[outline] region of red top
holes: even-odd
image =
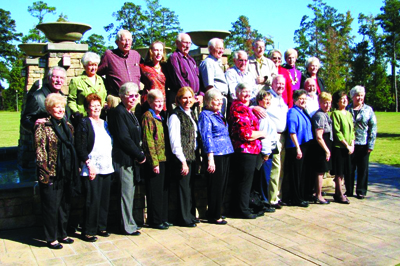
[[[164,97],[164,102],[165,100],[166,95],[165,88],[166,78],[161,68],[159,72],[153,67],[144,64],[140,64],[141,76],[141,81],[144,85],[144,88],[142,92],[141,99],[141,104],[142,104],[147,101],[147,95],[149,91],[153,89],[157,89],[161,91]],[[166,108],[166,104],[165,103],[163,109],[165,112]]]
[[[289,74],[288,69],[284,68],[281,66],[279,66],[278,69],[278,74],[283,75],[286,81],[285,84],[285,90],[282,94],[282,97],[285,102],[288,106],[288,108],[291,108],[293,105],[293,93],[290,76],[289,77],[290,73]]]
[[[235,100],[232,104],[230,111],[229,121],[230,129],[230,136],[232,141],[233,147],[236,152],[254,154],[259,154],[261,151],[261,140],[259,139],[253,141],[249,141],[253,131],[259,131],[259,122],[257,118],[249,107],[245,105],[239,100]]]

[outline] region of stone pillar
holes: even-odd
[[[80,61],[84,53],[88,51],[88,44],[78,44],[71,42],[66,43],[47,43],[43,50],[44,54],[42,57],[36,58],[27,58],[25,61],[25,72],[26,74],[25,89],[27,93],[24,98],[21,115],[23,113],[26,99],[28,93],[32,93],[41,87],[42,83],[45,79],[50,68],[56,66],[64,67],[67,72],[67,78],[62,90],[64,94],[68,94],[68,86],[72,78],[81,75],[84,69]],[[25,130],[20,126],[20,136],[18,146],[18,165],[20,170],[29,171],[35,171],[35,153],[32,133]]]

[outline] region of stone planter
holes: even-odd
[[[52,22],[50,23],[42,23],[37,25],[36,28],[43,32],[49,41],[56,42],[56,43],[61,42],[75,42],[80,40],[85,32],[91,29],[91,26],[86,24],[81,23],[69,22]]]
[[[19,44],[18,46],[22,52],[23,51],[27,56],[36,57],[40,57],[44,55],[45,54],[43,50],[43,49],[46,45],[46,43],[22,43],[24,44]]]
[[[187,32],[191,38],[192,42],[197,46],[202,47],[207,47],[210,39],[215,38],[225,39],[226,37],[230,35],[230,31],[214,30],[203,30],[201,31],[195,31]]]

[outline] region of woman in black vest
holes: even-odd
[[[196,227],[195,217],[191,212],[192,207],[191,184],[192,166],[196,160],[195,152],[197,145],[196,139],[197,135],[197,125],[191,108],[195,100],[193,90],[189,87],[183,87],[178,90],[175,100],[177,106],[170,117],[169,116],[168,126],[171,148],[174,155],[174,164],[176,165],[174,175],[177,179],[178,191],[178,203],[179,207],[178,214],[178,224],[187,227]]]

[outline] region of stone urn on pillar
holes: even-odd
[[[214,30],[203,30],[199,31],[192,31],[187,33],[191,38],[193,44],[199,47],[198,48],[189,52],[190,56],[194,58],[198,66],[209,54],[208,47],[208,43],[210,39],[215,38],[219,38],[223,40],[230,35],[230,31]],[[228,67],[228,57],[231,53],[231,49],[225,49],[224,54],[222,58],[222,63],[225,69],[229,68]]]

